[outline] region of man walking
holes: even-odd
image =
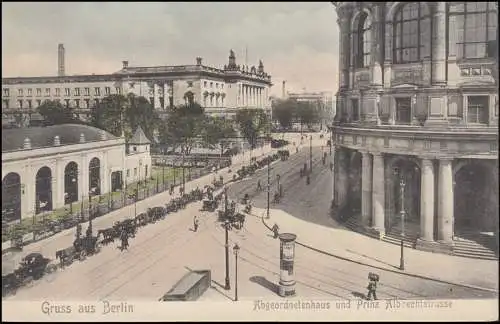
[[[197,216],[195,214],[193,222],[194,232],[198,232],[197,231],[199,224]]]
[[[129,243],[128,242],[128,235],[127,231],[125,227],[123,227],[121,233],[120,238],[121,236],[121,243],[122,243],[121,248],[122,252],[124,250],[128,250]]]
[[[377,300],[376,290],[377,286],[377,283],[379,279],[379,276],[373,273],[369,273],[368,277],[369,279],[369,283],[367,287],[368,291],[367,298],[369,300],[371,300],[372,295],[374,300]]]

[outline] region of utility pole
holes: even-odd
[[[312,175],[312,134],[310,137],[310,172]]]
[[[225,258],[226,262],[225,267],[225,290],[230,290],[229,268],[229,243],[228,239],[229,223],[227,217],[227,208],[228,202],[227,191],[227,187],[225,187],[224,192],[225,196],[224,211],[225,220],[224,224],[225,230]]]
[[[270,180],[271,174],[270,176],[271,166],[271,161],[272,160],[268,159],[267,178],[267,211],[266,218],[269,219],[270,217]]]

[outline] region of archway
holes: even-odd
[[[38,214],[44,211],[52,210],[52,172],[49,167],[43,166],[45,167],[40,168],[36,175],[36,182],[35,199],[35,214]]]
[[[360,152],[356,151],[350,151],[349,162],[347,166],[348,186],[348,197],[347,195],[348,210],[351,215],[356,215],[361,213],[362,186],[362,156]]]
[[[407,158],[396,159],[392,165],[391,176],[392,186],[392,207],[394,212],[392,216],[393,218],[390,223],[392,227],[401,223],[401,211],[404,207],[405,217],[405,224],[411,225],[415,225],[415,230],[419,232],[420,220],[420,210],[421,182],[420,169],[417,163]]]
[[[89,166],[89,195],[91,196],[100,195],[100,160],[95,157],[90,161]]]
[[[18,173],[11,172],[4,177],[2,181],[2,221],[9,222],[21,219],[21,188],[20,177]]]
[[[111,173],[111,188],[112,192],[115,192],[121,190],[123,185],[122,178],[122,172],[120,171],[116,171]]]
[[[460,167],[455,173],[454,186],[454,230],[455,234],[469,233],[473,232],[477,233],[492,232],[494,233],[498,231],[498,193],[494,191],[498,188],[498,178],[493,176],[492,168],[476,162],[471,162]]]
[[[78,175],[78,166],[76,162],[71,162],[66,165],[64,173],[64,183],[65,201],[65,205],[73,202],[78,201],[78,180],[79,182]]]

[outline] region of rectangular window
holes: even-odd
[[[357,99],[351,99],[352,116],[352,120],[355,121],[359,121],[360,117],[359,106],[359,100]]]
[[[210,88],[213,88],[213,82],[210,82]]]
[[[70,99],[65,99],[65,105],[67,108],[70,107]]]
[[[50,96],[50,91],[51,93],[50,88],[46,88],[45,91],[45,96]]]
[[[3,96],[8,97],[10,96],[10,92],[9,88],[3,88]]]
[[[79,99],[75,99],[75,102],[76,108],[80,108],[80,100]]]
[[[37,88],[36,91],[36,96],[41,96],[42,95],[42,91],[41,88]]]
[[[489,96],[468,96],[467,119],[468,123],[472,123],[487,124],[489,119]]]
[[[9,101],[8,99],[4,99],[3,102],[3,107],[4,109],[8,109],[9,107]]]
[[[84,99],[85,103],[85,108],[90,109],[91,108],[90,105],[90,99]]]
[[[31,109],[32,107],[32,100],[30,99],[26,101],[28,102],[28,108]]]
[[[74,91],[75,96],[80,96],[80,88],[75,88]]]
[[[110,95],[111,91],[110,93],[110,87],[105,87],[105,95]]]
[[[94,90],[95,90],[95,94],[96,96],[100,96],[100,88],[99,87],[95,87]]]
[[[21,109],[23,108],[23,101],[22,100],[18,100],[18,108]]]
[[[23,96],[23,89],[18,89],[18,96]]]
[[[216,87],[217,90],[219,88],[219,84],[217,83],[215,83]]]
[[[28,89],[27,90],[27,94],[28,96],[32,96],[32,89],[30,88]]]
[[[90,88],[86,87],[85,89],[84,87],[84,92],[85,96],[90,96]]]
[[[410,96],[405,98],[396,98],[396,123],[401,124],[410,124],[411,122],[411,100]]]
[[[134,168],[134,176],[137,176],[137,168]]]
[[[60,96],[60,88],[56,88],[55,91],[55,96],[58,96],[56,97]]]
[[[204,81],[204,86],[206,89],[207,85],[207,81]]]
[[[42,102],[39,98],[37,101],[37,107],[41,106]]]
[[[70,96],[70,88],[65,88],[65,96]]]
[[[121,88],[120,87],[116,87],[116,94],[119,94],[120,96],[121,92]]]

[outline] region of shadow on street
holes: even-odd
[[[276,294],[278,294],[279,288],[275,283],[271,282],[264,277],[262,276],[252,276],[249,280],[254,283],[256,283]]]

